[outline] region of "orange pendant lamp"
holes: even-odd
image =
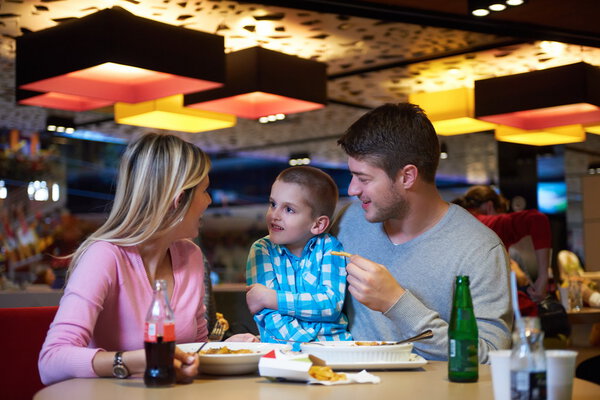
[[[55,108],[76,109],[80,111],[118,102],[138,103],[177,94],[198,92],[222,86],[225,76],[224,38],[219,36],[165,24],[136,16],[118,7],[114,7],[40,31],[26,34],[17,38],[16,65],[17,101],[24,104]],[[42,93],[33,96],[30,91]]]
[[[478,119],[525,130],[536,130],[571,125],[588,124],[600,121],[600,68],[582,62],[573,64],[526,73],[475,81],[475,114]]]
[[[210,131],[234,126],[236,123],[236,119],[235,115],[202,110],[191,109],[187,107],[183,107],[183,95],[180,94],[159,99],[133,104],[117,102],[114,107],[115,119],[116,123],[154,128],[196,133],[206,131]]]
[[[571,125],[547,128],[540,129],[526,130],[503,125],[497,125],[495,132],[495,138],[499,141],[538,146],[544,146],[583,142],[586,138],[584,129],[582,125]]]
[[[185,95],[184,102],[187,107],[219,112],[232,113],[242,118],[253,119],[276,114],[290,114],[314,110],[324,107],[327,101],[327,87],[326,64],[293,56],[258,47],[253,47],[231,53],[226,56],[226,81],[224,86],[217,89]]]
[[[463,87],[456,89],[434,92],[413,93],[409,94],[409,102],[420,106],[425,112],[433,124],[437,134],[445,136],[478,132],[492,130],[496,125],[492,123],[479,120],[474,118],[474,97],[472,88]]]

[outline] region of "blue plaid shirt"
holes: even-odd
[[[277,292],[278,310],[264,309],[254,315],[263,342],[279,343],[276,339],[291,340],[301,342],[333,340],[353,340],[347,329],[348,319],[342,312],[346,285],[346,258],[330,255],[332,250],[342,251],[342,245],[333,235],[321,234],[310,239],[305,246],[300,258],[294,255],[284,246],[277,245],[271,242],[268,236],[256,241],[251,248],[248,258],[246,273],[248,285],[259,283]]]

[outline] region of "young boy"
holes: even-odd
[[[269,207],[266,216],[269,235],[256,241],[252,246],[248,258],[246,273],[248,287],[247,303],[259,328],[262,341],[275,343],[285,340],[301,342],[332,340],[351,340],[351,336],[347,329],[348,319],[341,311],[343,305],[346,286],[346,261],[344,257],[332,255],[331,250],[338,251],[343,248],[336,238],[325,232],[331,221],[338,198],[338,189],[332,178],[319,169],[305,166],[290,167],[280,173],[272,186]]]

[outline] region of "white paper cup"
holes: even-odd
[[[572,389],[575,370],[577,352],[568,350],[546,350],[547,378],[547,400],[570,400],[572,396]]]
[[[510,362],[511,350],[497,350],[488,352],[491,362],[491,366],[494,397],[495,400],[510,400],[511,396],[510,389]]]

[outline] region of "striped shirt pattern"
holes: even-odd
[[[351,336],[347,329],[348,319],[342,312],[346,287],[346,258],[331,255],[331,250],[342,251],[342,244],[331,234],[321,234],[310,239],[305,246],[301,258],[294,255],[284,246],[277,245],[271,242],[268,236],[256,241],[250,249],[246,270],[247,284],[260,283],[277,292],[278,310],[264,309],[254,315],[263,342],[279,343],[276,339],[303,342],[315,341],[352,340]]]

